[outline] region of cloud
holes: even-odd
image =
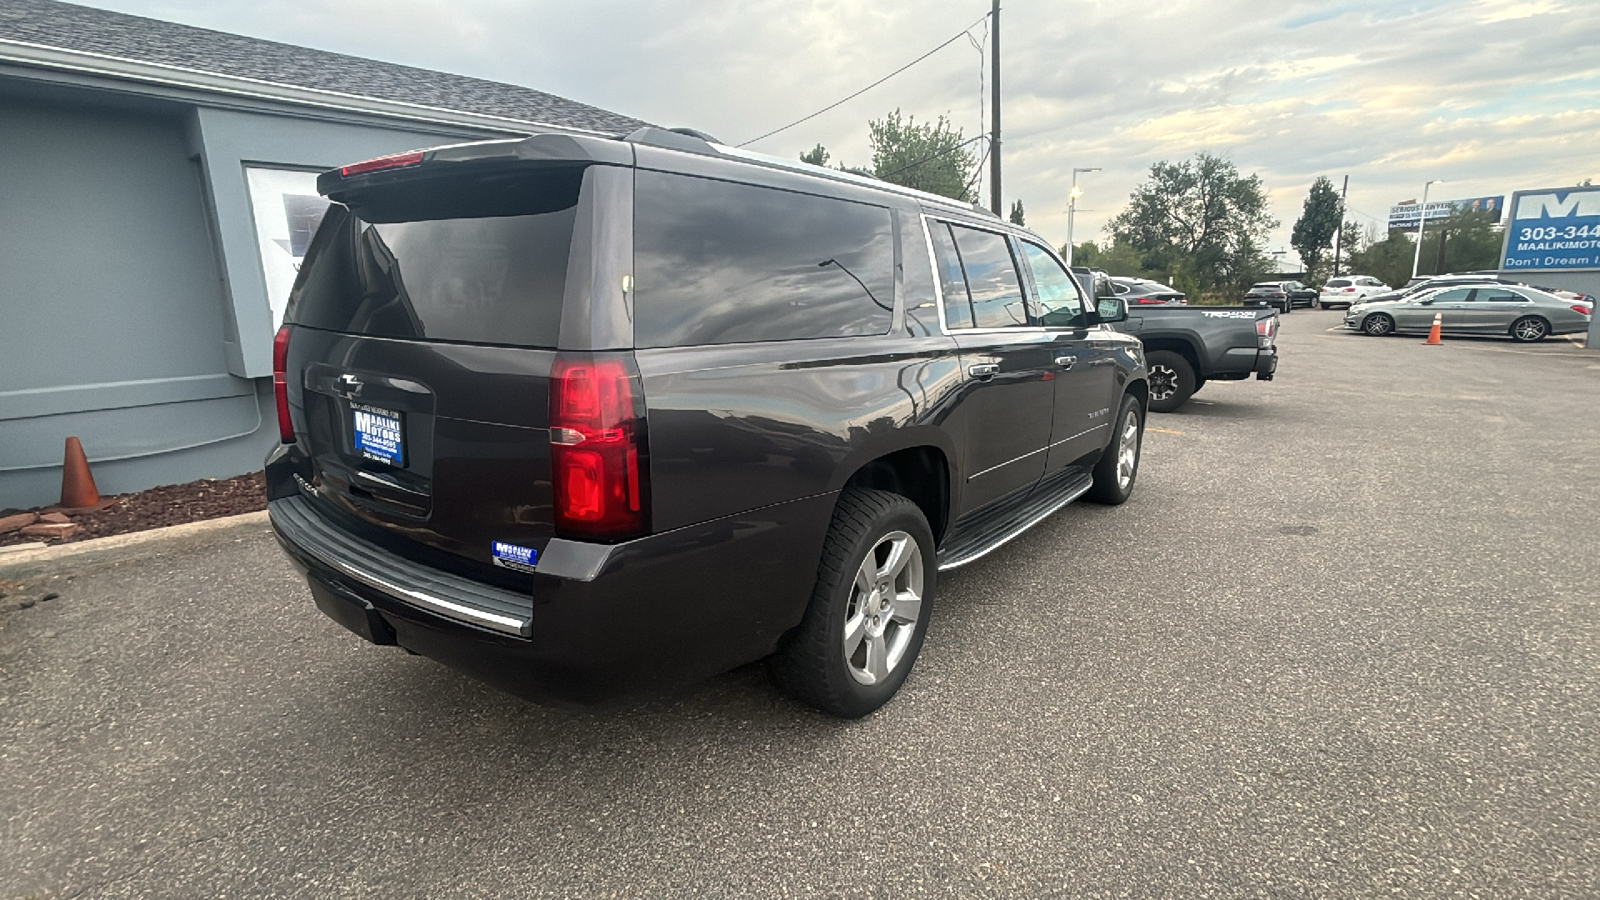
[[[1001,16],[1005,199],[1023,198],[1033,226],[1056,244],[1066,240],[1067,191],[1073,167],[1101,167],[1083,178],[1074,238],[1094,236],[1159,159],[1180,160],[1201,151],[1222,154],[1267,184],[1279,227],[1272,248],[1284,247],[1306,191],[1316,175],[1351,178],[1350,207],[1377,218],[1430,179],[1443,178],[1434,196],[1480,196],[1600,176],[1595,144],[1600,104],[1600,3],[1556,0],[1109,0],[1006,5]],[[815,111],[904,65],[978,19],[988,4],[942,0],[913,4],[748,0],[742,3],[509,0],[351,0],[333,5],[284,0],[91,0],[95,5],[278,40],[522,84],[668,125],[696,126],[731,142],[743,141]],[[964,38],[862,97],[751,148],[790,158],[820,142],[839,160],[861,165],[869,159],[866,122],[896,108],[925,121],[946,113],[969,137],[987,130],[978,54]]]

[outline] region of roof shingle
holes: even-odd
[[[622,135],[646,124],[633,118],[529,88],[346,55],[49,0],[5,0],[0,5],[0,38],[148,63],[176,66],[225,76],[248,78],[288,86],[338,92],[383,100]]]

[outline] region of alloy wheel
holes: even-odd
[[[880,538],[866,555],[855,577],[842,631],[844,657],[851,676],[862,685],[880,684],[903,662],[916,630],[922,609],[924,569],[920,545],[904,531],[893,531]]]
[[[1124,421],[1119,440],[1117,455],[1117,475],[1118,485],[1121,490],[1126,491],[1131,483],[1137,467],[1139,444],[1139,416],[1137,410],[1130,409]]]
[[[1152,400],[1165,400],[1173,396],[1177,390],[1178,380],[1177,373],[1168,366],[1158,364],[1150,367],[1149,372],[1149,394]]]

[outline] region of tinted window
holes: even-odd
[[[635,178],[635,309],[637,346],[652,347],[886,334],[891,324],[894,294],[892,223],[887,208],[686,176],[640,171]]]
[[[975,328],[991,328],[1025,326],[1029,324],[1017,271],[1006,240],[1001,234],[952,225],[951,229],[966,278],[972,306]]]
[[[907,333],[913,336],[929,336],[939,333],[939,320],[932,265],[929,258],[927,243],[923,236],[921,219],[897,213],[902,253],[902,290],[905,305],[904,324]]]
[[[1075,281],[1047,251],[1031,243],[1022,242],[1023,254],[1032,276],[1037,298],[1039,322],[1047,327],[1085,327],[1088,323],[1082,299]]]
[[[1484,288],[1479,290],[1475,301],[1482,302],[1527,302],[1527,298],[1515,292],[1503,289]]]
[[[947,224],[929,221],[928,226],[934,250],[944,304],[947,327],[952,329],[972,327],[973,321],[969,294],[959,258]]]
[[[1432,302],[1439,303],[1449,303],[1466,302],[1471,299],[1472,289],[1463,289],[1446,290],[1434,295],[1430,298]]]
[[[1325,286],[1331,288],[1339,288],[1351,286],[1351,281],[1344,279],[1330,279]]]
[[[550,347],[557,342],[581,170],[557,170],[531,178],[526,175],[430,184],[396,185],[345,206],[331,205],[312,243],[290,299],[286,319],[299,324],[342,332],[402,338]]]

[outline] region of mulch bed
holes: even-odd
[[[49,539],[16,531],[0,534],[0,546],[39,542],[66,543],[263,510],[266,504],[263,475],[257,472],[228,479],[205,479],[183,484],[162,486],[113,498],[115,502],[103,508],[79,512],[63,511],[70,522],[79,526],[70,536]],[[57,507],[43,507],[32,510],[0,509],[0,520],[19,513],[49,513]]]

